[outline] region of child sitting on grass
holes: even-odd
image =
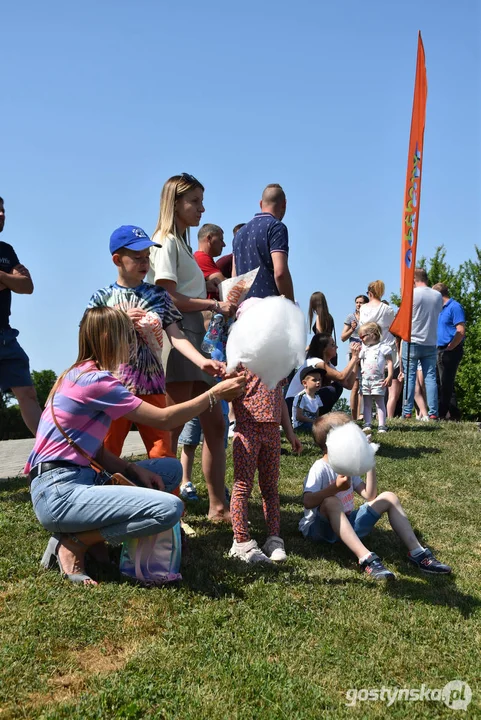
[[[310,470],[304,482],[304,515],[298,526],[305,537],[314,541],[334,543],[340,539],[356,556],[362,570],[375,580],[395,580],[394,574],[385,567],[377,555],[369,550],[361,540],[371,531],[383,513],[387,513],[392,528],[408,549],[408,560],[423,572],[435,574],[446,574],[451,572],[451,568],[437,560],[429,549],[421,547],[397,496],[391,492],[384,492],[377,496],[376,469],[367,472],[365,484],[359,476],[349,477],[337,474],[329,464],[326,441],[329,430],[349,422],[349,417],[343,413],[332,412],[317,419],[313,426],[314,440],[324,453],[323,458],[316,461]],[[367,502],[354,510],[354,490]]]
[[[292,424],[294,429],[300,431],[311,432],[313,422],[318,416],[323,403],[317,393],[321,387],[321,371],[317,368],[308,366],[300,371],[300,380],[304,389],[295,396],[293,404],[292,415]]]

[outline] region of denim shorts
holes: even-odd
[[[178,445],[198,446],[203,439],[202,429],[199,418],[197,417],[184,424],[184,426],[178,440]],[[228,437],[229,425],[228,414],[229,410],[228,405],[225,401],[221,401],[225,426],[224,433],[224,446],[227,447],[228,443]]]
[[[3,393],[11,388],[32,386],[33,384],[30,373],[29,358],[16,339],[19,333],[18,330],[11,328],[0,330],[0,388]]]
[[[189,445],[196,446],[200,444],[202,437],[202,430],[199,418],[196,417],[186,423],[185,423],[181,433],[179,437],[178,443],[182,445]]]
[[[115,544],[130,538],[152,535],[169,529],[175,525],[182,515],[183,505],[181,500],[168,492],[179,486],[182,476],[182,466],[176,458],[162,458],[142,461],[137,464],[159,474],[162,478],[167,492],[140,487],[102,485],[96,472],[89,467],[60,467],[40,474],[32,481],[31,494],[34,511],[40,523],[51,533],[78,533],[97,529],[106,540]]]
[[[347,517],[357,536],[360,538],[367,536],[381,517],[368,503],[365,503],[358,508],[352,511]],[[332,529],[328,519],[324,516],[318,514],[313,522],[309,527],[306,534],[306,538],[318,542],[336,543],[339,539]]]

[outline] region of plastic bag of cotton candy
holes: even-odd
[[[370,443],[365,435],[355,423],[351,422],[333,428],[327,435],[326,442],[329,463],[335,472],[341,475],[352,476],[359,476],[371,470],[375,465],[375,454],[379,448],[378,444]]]
[[[263,299],[253,298],[246,300],[239,308],[236,321],[231,328],[226,345],[227,371],[231,372],[241,363],[261,379],[263,383],[272,389],[295,368],[305,360],[306,335],[305,320],[302,312],[297,305],[284,297],[271,296]]]

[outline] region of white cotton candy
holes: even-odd
[[[240,362],[261,379],[271,390],[295,368],[305,360],[306,331],[303,313],[294,303],[283,297],[272,296],[262,299],[248,307],[234,324],[229,334],[226,348],[227,370],[232,372]]]
[[[354,476],[361,475],[372,469],[375,465],[375,454],[379,448],[379,444],[369,443],[365,435],[355,423],[351,422],[334,428],[327,435],[326,443],[328,452],[328,459],[331,466],[338,474],[350,476]]]

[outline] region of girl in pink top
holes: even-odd
[[[100,307],[87,310],[80,325],[78,358],[75,364],[61,375],[53,389],[41,418],[34,448],[24,469],[30,476],[32,502],[37,518],[48,531],[53,533],[42,562],[46,568],[55,561],[68,579],[75,583],[96,584],[84,571],[85,552],[106,541],[118,543],[130,538],[153,535],[171,528],[178,522],[183,510],[183,503],[169,492],[179,485],[182,475],[180,463],[173,457],[129,463],[104,450],[103,441],[112,420],[125,415],[131,421],[162,429],[176,427],[216,405],[220,399],[232,400],[243,391],[245,384],[243,376],[224,381],[194,399],[177,406],[163,409],[148,404],[131,394],[111,373],[129,358],[129,348],[135,337],[131,321],[124,312],[111,307]],[[122,473],[140,487],[102,485],[103,477],[90,467],[89,460],[82,453],[94,458],[109,473]],[[57,427],[56,423],[82,451],[74,449]]]

